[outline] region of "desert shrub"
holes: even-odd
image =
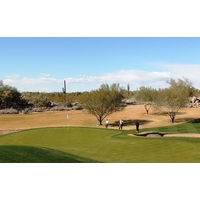
[[[67,107],[72,107],[73,106],[71,101],[67,101],[66,104]]]
[[[19,114],[19,111],[13,108],[8,108],[0,110],[0,114]]]
[[[39,108],[39,107],[43,108],[41,107],[51,107],[51,103],[47,96],[45,95],[47,94],[40,93],[42,94],[38,93],[40,94],[34,96],[31,100],[31,102],[34,106]]]
[[[26,109],[22,110],[22,113],[25,114],[29,114],[33,111],[32,110],[31,108],[24,108]]]
[[[50,111],[62,111],[66,110],[66,107],[62,105],[58,106],[55,106],[50,109]]]
[[[32,112],[43,112],[47,109],[46,108],[42,107],[34,107],[33,109],[32,107]]]
[[[21,99],[21,95],[19,91],[14,87],[13,87],[6,85],[5,86],[1,86],[0,89],[0,107],[4,109],[5,108],[9,108],[17,106],[19,104],[20,104]]]
[[[75,107],[74,105],[72,109],[75,110],[82,110],[83,108],[84,107],[80,104],[77,104]]]

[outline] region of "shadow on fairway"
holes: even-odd
[[[4,146],[0,146],[0,163],[97,163],[98,161],[93,160],[77,156],[59,151],[47,148],[42,148],[27,146],[7,145],[2,145]]]

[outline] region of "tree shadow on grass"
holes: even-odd
[[[183,122],[196,123],[200,123],[200,118],[182,118],[180,119],[176,119],[176,122]]]
[[[135,125],[136,121],[139,121],[140,125],[143,125],[151,122],[153,121],[140,119],[136,120],[133,120],[129,119],[127,120],[123,120],[124,123],[122,124],[125,126]],[[119,121],[115,121],[114,123],[110,123],[110,126],[116,127],[119,126]]]
[[[190,122],[193,123],[200,123],[200,118],[195,118],[197,119],[194,119]]]

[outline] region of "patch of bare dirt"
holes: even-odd
[[[97,119],[93,115],[89,114],[86,110],[73,110],[71,111],[52,112],[34,113],[30,114],[8,115],[0,115],[0,134],[4,134],[15,131],[23,129],[28,129],[42,127],[59,127],[74,126],[93,127],[97,127],[104,128],[104,126],[99,126]],[[193,120],[197,123],[200,122],[199,112],[200,108],[184,108],[180,110],[176,117],[174,125],[172,124],[169,115],[160,115],[156,114],[154,110],[150,110],[148,115],[146,114],[145,109],[143,105],[129,105],[122,111],[114,113],[107,117],[110,123],[116,126],[109,126],[109,128],[116,129],[119,121],[121,119],[125,120],[127,123],[124,127],[125,130],[135,130],[135,126],[133,122],[136,120],[140,120],[140,128],[146,128],[162,126],[176,125],[184,122]],[[196,133],[195,135],[191,133],[191,137],[192,136],[196,137]],[[180,135],[184,136],[183,134]]]

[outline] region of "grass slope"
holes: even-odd
[[[9,162],[57,162],[56,159],[60,156],[60,162],[68,159],[69,155],[74,159],[83,162],[95,161],[98,162],[121,163],[200,163],[200,138],[157,138],[135,137],[130,137],[126,134],[133,133],[133,131],[103,129],[93,128],[83,128],[68,127],[64,128],[49,128],[35,129],[18,132],[0,136],[0,152],[4,151],[6,152],[6,148],[12,148],[4,154],[0,154],[0,162],[6,162],[5,155],[14,155],[10,157],[16,157],[15,153],[22,152],[23,155],[21,160],[10,160]],[[200,123],[188,123],[182,125],[170,127],[155,128],[150,130],[162,131],[172,133],[199,133],[200,129]],[[36,155],[40,155],[44,159],[38,159]],[[36,157],[35,161],[30,158],[32,157]],[[54,157],[54,158],[47,157],[50,155]],[[148,131],[145,129],[141,131]]]
[[[39,148],[28,146],[7,145],[6,145],[2,145],[1,147],[0,145],[0,162],[3,163],[93,163],[97,161],[91,160],[77,156],[54,150],[45,148]]]

